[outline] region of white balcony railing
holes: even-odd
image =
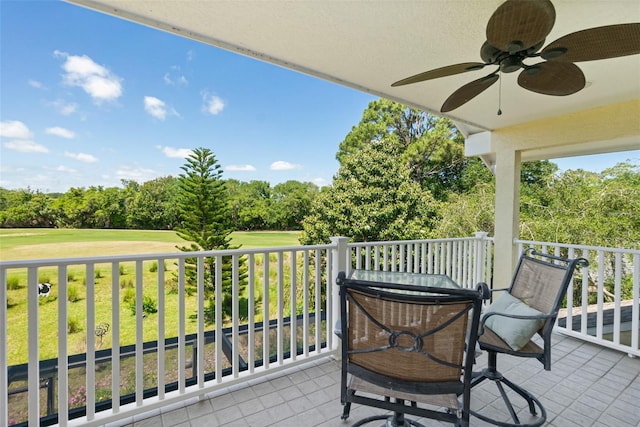
[[[5,326],[0,329],[0,426],[26,422],[30,426],[57,424],[65,426],[104,424],[195,397],[321,357],[334,354],[338,343],[332,332],[338,312],[338,296],[334,285],[337,272],[354,268],[446,274],[465,287],[474,287],[480,280],[491,284],[492,240],[483,232],[473,237],[458,239],[349,243],[347,238],[336,238],[328,245],[105,257],[0,262],[0,324]],[[638,331],[638,271],[640,252],[520,241],[520,248],[536,244],[540,250],[571,256],[588,256],[591,264],[587,272],[581,272],[587,296],[595,289],[595,332],[591,333],[591,303],[569,311],[562,332],[638,355],[637,335],[631,334],[631,345],[624,344],[626,311],[631,311],[630,330]],[[215,259],[215,311],[207,309],[206,269],[208,259]],[[38,283],[44,276],[54,283],[53,298],[39,298]],[[27,311],[22,317],[13,314],[16,296],[27,294]],[[613,315],[607,316],[607,278],[613,274]],[[69,333],[69,321],[81,313],[81,332]],[[145,297],[155,300],[158,313],[148,313]],[[232,266],[231,276],[222,278],[222,263]],[[633,305],[626,302],[630,279]],[[68,297],[81,287],[81,299]],[[27,285],[27,291],[16,284],[15,276]],[[574,291],[569,298],[570,307],[577,302]],[[195,289],[191,289],[189,277],[195,277]],[[612,328],[612,340],[608,341],[607,329]],[[593,260],[612,260],[612,264]],[[19,289],[7,289],[8,283]],[[610,316],[613,326],[606,324]]]
[[[492,248],[493,240],[487,237],[487,233],[480,232],[473,238],[460,238],[429,240],[375,242],[355,243],[347,244],[351,252],[352,268],[360,269],[407,272],[413,272],[427,274],[446,274],[462,287],[469,288],[474,288],[478,282],[484,282],[488,284],[492,283]]]
[[[348,244],[346,238],[333,238],[330,245],[218,251],[0,262],[0,334],[0,425],[27,423],[31,426],[52,424],[93,426],[115,421],[181,401],[333,353],[338,345],[332,332],[338,305],[333,285],[338,271],[355,267],[378,268],[449,274],[466,286],[486,275],[490,261],[486,250],[491,241],[481,234],[467,239]],[[211,259],[215,260],[215,311],[208,309],[206,303],[210,295],[205,288],[208,264]],[[44,299],[39,296],[38,284],[43,281],[54,283],[52,294]],[[14,299],[26,295],[26,311],[16,317],[13,306],[25,303]],[[222,264],[232,265],[231,277],[222,277]],[[70,326],[79,320],[81,332],[69,332]],[[197,283],[191,290],[189,277]],[[225,304],[230,315],[223,317]],[[247,288],[240,292],[243,282]]]
[[[567,309],[562,312],[556,328],[558,332],[624,352],[635,357],[640,356],[639,342],[640,338],[640,250],[613,248],[518,240],[516,242],[520,250],[529,247],[534,247],[542,252],[565,256],[570,258],[583,257],[589,261],[589,266],[582,268],[574,277],[573,288],[567,291]]]

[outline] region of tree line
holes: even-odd
[[[352,128],[340,145],[337,155],[340,166],[331,186],[319,194],[303,222],[302,244],[326,243],[331,235],[351,236],[354,241],[372,241],[460,237],[470,236],[477,231],[485,231],[493,235],[494,228],[495,177],[479,159],[464,157],[464,139],[451,121],[387,100],[382,99],[371,102],[357,125]],[[613,247],[640,248],[640,166],[626,161],[599,173],[580,170],[559,171],[555,163],[548,161],[523,162],[521,169],[520,237],[524,239]]]
[[[492,173],[478,158],[464,157],[464,138],[451,121],[384,99],[371,102],[363,112],[362,117],[340,143],[336,157],[340,165],[331,185],[320,189],[312,183],[290,181],[273,186],[264,181],[241,182],[216,175],[215,181],[224,182],[224,193],[227,197],[225,219],[233,230],[301,230],[301,244],[327,243],[330,236],[339,235],[349,236],[355,241],[366,241],[470,236],[474,231],[486,231],[493,235],[495,182]],[[636,248],[640,246],[640,165],[626,162],[599,173],[577,170],[560,173],[556,164],[548,160],[523,163],[521,175],[520,237],[532,240]],[[73,188],[62,194],[44,194],[38,191],[0,189],[0,227],[64,227],[83,228],[178,229],[185,226],[186,212],[179,209],[179,178],[169,176],[145,182],[123,181],[121,187]]]
[[[63,193],[49,193],[28,189],[11,190],[0,188],[0,227],[7,228],[79,228],[173,230],[183,225],[186,216],[179,210],[179,177],[167,176],[141,183],[131,180],[123,180],[121,187],[92,186],[87,188],[72,188]],[[307,182],[289,181],[273,186],[265,181],[242,182],[230,179],[224,181],[228,198],[230,220],[234,229],[243,231],[256,230],[300,230],[302,218],[308,213],[312,202],[320,190],[315,184]]]

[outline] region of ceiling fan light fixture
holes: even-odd
[[[509,56],[500,62],[500,71],[506,73],[511,73],[516,71],[522,68],[522,59],[517,56]]]
[[[507,45],[507,50],[511,55],[515,54],[520,51],[523,50],[524,46],[522,42],[520,41],[512,41]]]

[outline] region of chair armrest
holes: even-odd
[[[491,298],[492,292],[488,285],[484,282],[479,282],[476,286],[476,288],[482,300],[488,300]]]
[[[518,319],[529,319],[533,320],[538,319],[547,319],[555,317],[555,313],[544,314],[536,315],[518,315],[505,313],[495,312],[491,312],[483,315],[480,321],[478,336],[482,335],[484,332],[485,323],[488,318],[494,315],[511,318]]]

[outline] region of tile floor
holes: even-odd
[[[513,381],[524,386],[541,400],[547,411],[547,426],[564,427],[603,426],[607,427],[640,426],[640,358],[630,358],[625,354],[560,335],[554,335],[551,371],[544,371],[540,362],[505,356],[498,356],[498,369]],[[340,401],[340,365],[336,360],[328,358],[238,387],[230,388],[226,393],[213,396],[205,400],[187,402],[152,413],[137,416],[119,424],[129,427],[202,427],[211,426],[256,427],[277,426],[290,427],[335,426],[346,427],[366,416],[376,414],[381,411],[353,404],[349,420],[341,421],[342,408]],[[472,408],[506,419],[509,415],[497,405],[499,394],[494,385],[486,381],[472,391]],[[426,426],[438,426],[446,424],[431,420],[418,420]],[[484,422],[472,417],[471,426],[486,426]],[[486,364],[486,353],[478,361],[479,369]]]

